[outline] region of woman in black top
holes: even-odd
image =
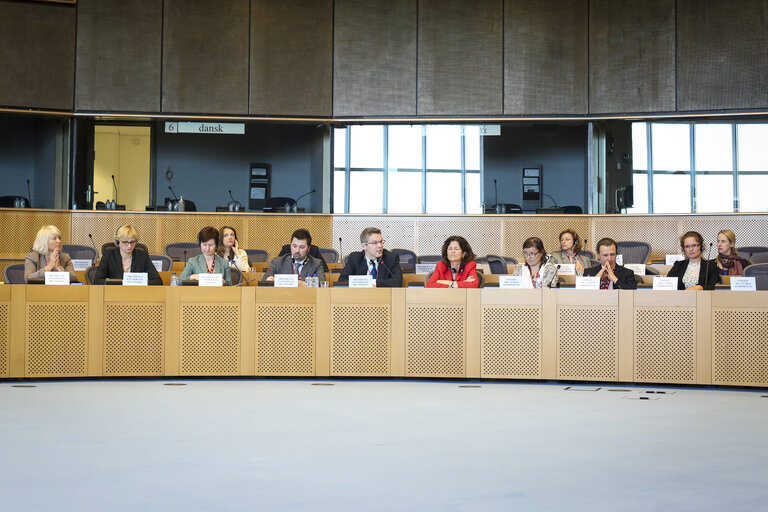
[[[687,259],[675,262],[666,276],[671,277],[678,277],[678,290],[714,290],[716,285],[720,282],[718,265],[714,260],[703,260],[702,255],[702,250],[704,243],[702,235],[697,232],[689,231],[680,237],[680,244]]]
[[[138,232],[132,225],[123,225],[117,230],[115,238],[116,249],[105,251],[102,257],[94,279],[95,284],[104,284],[106,279],[122,279],[124,272],[147,272],[148,285],[163,285],[163,282],[150,258],[148,253],[143,250],[135,250],[138,239]]]

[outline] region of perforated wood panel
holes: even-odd
[[[91,246],[91,240],[88,236],[89,232],[98,250],[101,251],[101,246],[105,243],[114,241],[115,233],[118,228],[125,224],[129,224],[137,229],[139,236],[138,241],[146,245],[151,254],[163,254],[163,249],[166,243],[163,239],[159,238],[158,223],[161,217],[153,215],[89,213],[78,213],[72,213],[72,243]]]
[[[406,376],[465,377],[465,306],[427,306],[415,305],[407,307],[406,317]]]
[[[440,254],[443,243],[450,235],[460,235],[465,237],[477,256],[484,256],[488,254],[498,254],[500,247],[500,224],[498,218],[473,218],[469,219],[443,218],[436,218],[420,217],[418,223],[418,255],[435,254]]]
[[[665,254],[676,254],[680,252],[678,237],[687,230],[679,231],[678,219],[674,217],[654,216],[655,217],[596,218],[592,219],[592,236],[594,242],[603,237],[610,237],[617,241],[643,241],[649,243],[652,249],[650,259],[664,259]],[[685,220],[694,220],[690,218]]]
[[[589,219],[582,216],[553,217],[549,218],[521,217],[512,215],[500,217],[503,221],[503,242],[502,255],[513,257],[522,262],[522,245],[528,237],[540,237],[544,245],[545,250],[549,253],[560,250],[559,233],[567,228],[571,228],[579,235],[582,240],[587,239],[588,250],[592,250],[594,243],[589,234]]]
[[[390,307],[386,305],[340,305],[332,308],[331,354],[331,375],[387,376],[390,372],[390,349],[389,345]]]
[[[105,304],[104,339],[104,375],[163,375],[163,357],[165,322],[165,305],[160,303],[156,304],[137,304]]]
[[[304,305],[266,304],[257,306],[258,323],[256,373],[262,375],[301,375],[310,376],[315,374],[315,328],[316,311],[314,305]]]
[[[87,369],[88,311],[87,304],[28,303],[26,310],[27,331],[26,336],[26,363],[25,377],[85,376]]]
[[[689,308],[666,309],[638,308],[635,311],[635,368],[634,380],[640,382],[668,382],[695,383],[696,373],[696,322],[695,309]]]
[[[481,357],[481,376],[485,378],[538,378],[541,374],[541,308],[528,307],[486,306],[482,308]]]
[[[239,375],[240,330],[240,304],[181,304],[181,375]]]
[[[750,310],[714,309],[712,325],[713,358],[713,384],[749,385],[768,386],[768,310]]]
[[[558,310],[557,327],[557,375],[558,379],[579,380],[618,380],[618,308],[593,308],[560,306]]]
[[[0,377],[8,377],[9,373],[8,349],[9,341],[9,335],[10,325],[9,321],[10,303],[2,303],[0,306]]]
[[[316,215],[279,215],[263,214],[265,215],[251,216],[247,217],[247,245],[241,244],[244,249],[263,249],[269,252],[270,258],[275,257],[279,254],[281,247],[291,241],[291,235],[297,228],[306,228],[311,232],[313,245],[321,247],[336,247],[338,240],[334,244],[331,237],[332,227],[332,217]]]
[[[70,243],[71,239],[70,232],[70,217],[69,213],[50,211],[26,211],[18,209],[16,210],[6,210],[0,213],[3,229],[3,235],[0,239],[0,252],[24,253],[29,252],[39,229],[45,225],[55,225],[61,232],[64,243]]]

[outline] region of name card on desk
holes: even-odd
[[[646,273],[646,268],[644,264],[625,264],[624,267],[631,270],[637,275],[645,275]]]
[[[374,287],[373,279],[371,275],[351,275],[350,274],[348,288],[370,288]]]
[[[211,274],[205,273],[199,273],[198,276],[198,286],[204,286],[219,287],[223,286],[223,281],[222,283],[223,275],[220,273],[215,273]]]
[[[680,261],[686,258],[682,255],[677,255],[679,254],[672,255],[668,254],[665,258],[665,264],[668,265],[673,265],[676,261]]]
[[[624,266],[623,259],[623,254],[617,254],[616,257],[616,264]]]
[[[274,274],[274,287],[298,287],[298,274]]]
[[[678,277],[669,277],[655,276],[653,280],[653,290],[678,290]]]
[[[436,266],[436,263],[417,263],[415,266],[415,274],[427,274],[435,270]]]
[[[87,269],[87,268],[93,264],[92,260],[86,259],[71,259],[75,271],[83,271]]]
[[[733,277],[733,275],[730,279],[730,289],[733,291],[756,291],[756,281],[755,277]]]
[[[162,270],[162,263],[164,263],[160,260],[152,260],[152,263],[158,272],[161,272]]]
[[[124,286],[148,286],[148,274],[145,272],[124,272],[122,281]]]
[[[592,290],[600,290],[600,278],[595,276],[577,276],[575,282],[575,289]]]
[[[575,264],[560,264],[558,270],[558,274],[561,275],[574,275],[576,274],[575,269]]]
[[[53,272],[45,271],[45,285],[70,285],[70,276],[69,272]]]
[[[512,289],[528,289],[532,288],[532,284],[530,280],[522,276],[504,275],[499,275],[499,288]],[[527,286],[525,285],[527,280]]]

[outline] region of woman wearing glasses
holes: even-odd
[[[106,279],[122,279],[124,272],[143,272],[147,273],[148,285],[162,285],[163,283],[147,252],[143,250],[136,250],[138,239],[138,232],[132,225],[122,225],[115,234],[115,249],[105,251],[98,267],[94,281],[95,284],[104,284]]]
[[[547,262],[547,255],[544,249],[542,240],[537,237],[531,237],[526,240],[523,245],[523,255],[525,263],[517,267],[514,274],[516,276],[523,276],[531,280],[532,286],[534,288],[556,287],[558,285],[557,278],[557,269],[553,264]]]
[[[719,270],[716,261],[702,259],[702,250],[704,243],[702,235],[694,231],[689,231],[680,237],[680,243],[686,259],[675,262],[666,277],[678,277],[678,290],[714,290],[719,281]]]

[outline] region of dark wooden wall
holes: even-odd
[[[80,0],[73,6],[0,0],[0,107],[26,107],[75,111],[339,117],[350,116],[427,116],[578,115],[704,112],[722,110],[768,110],[768,3],[764,0],[257,0]]]

